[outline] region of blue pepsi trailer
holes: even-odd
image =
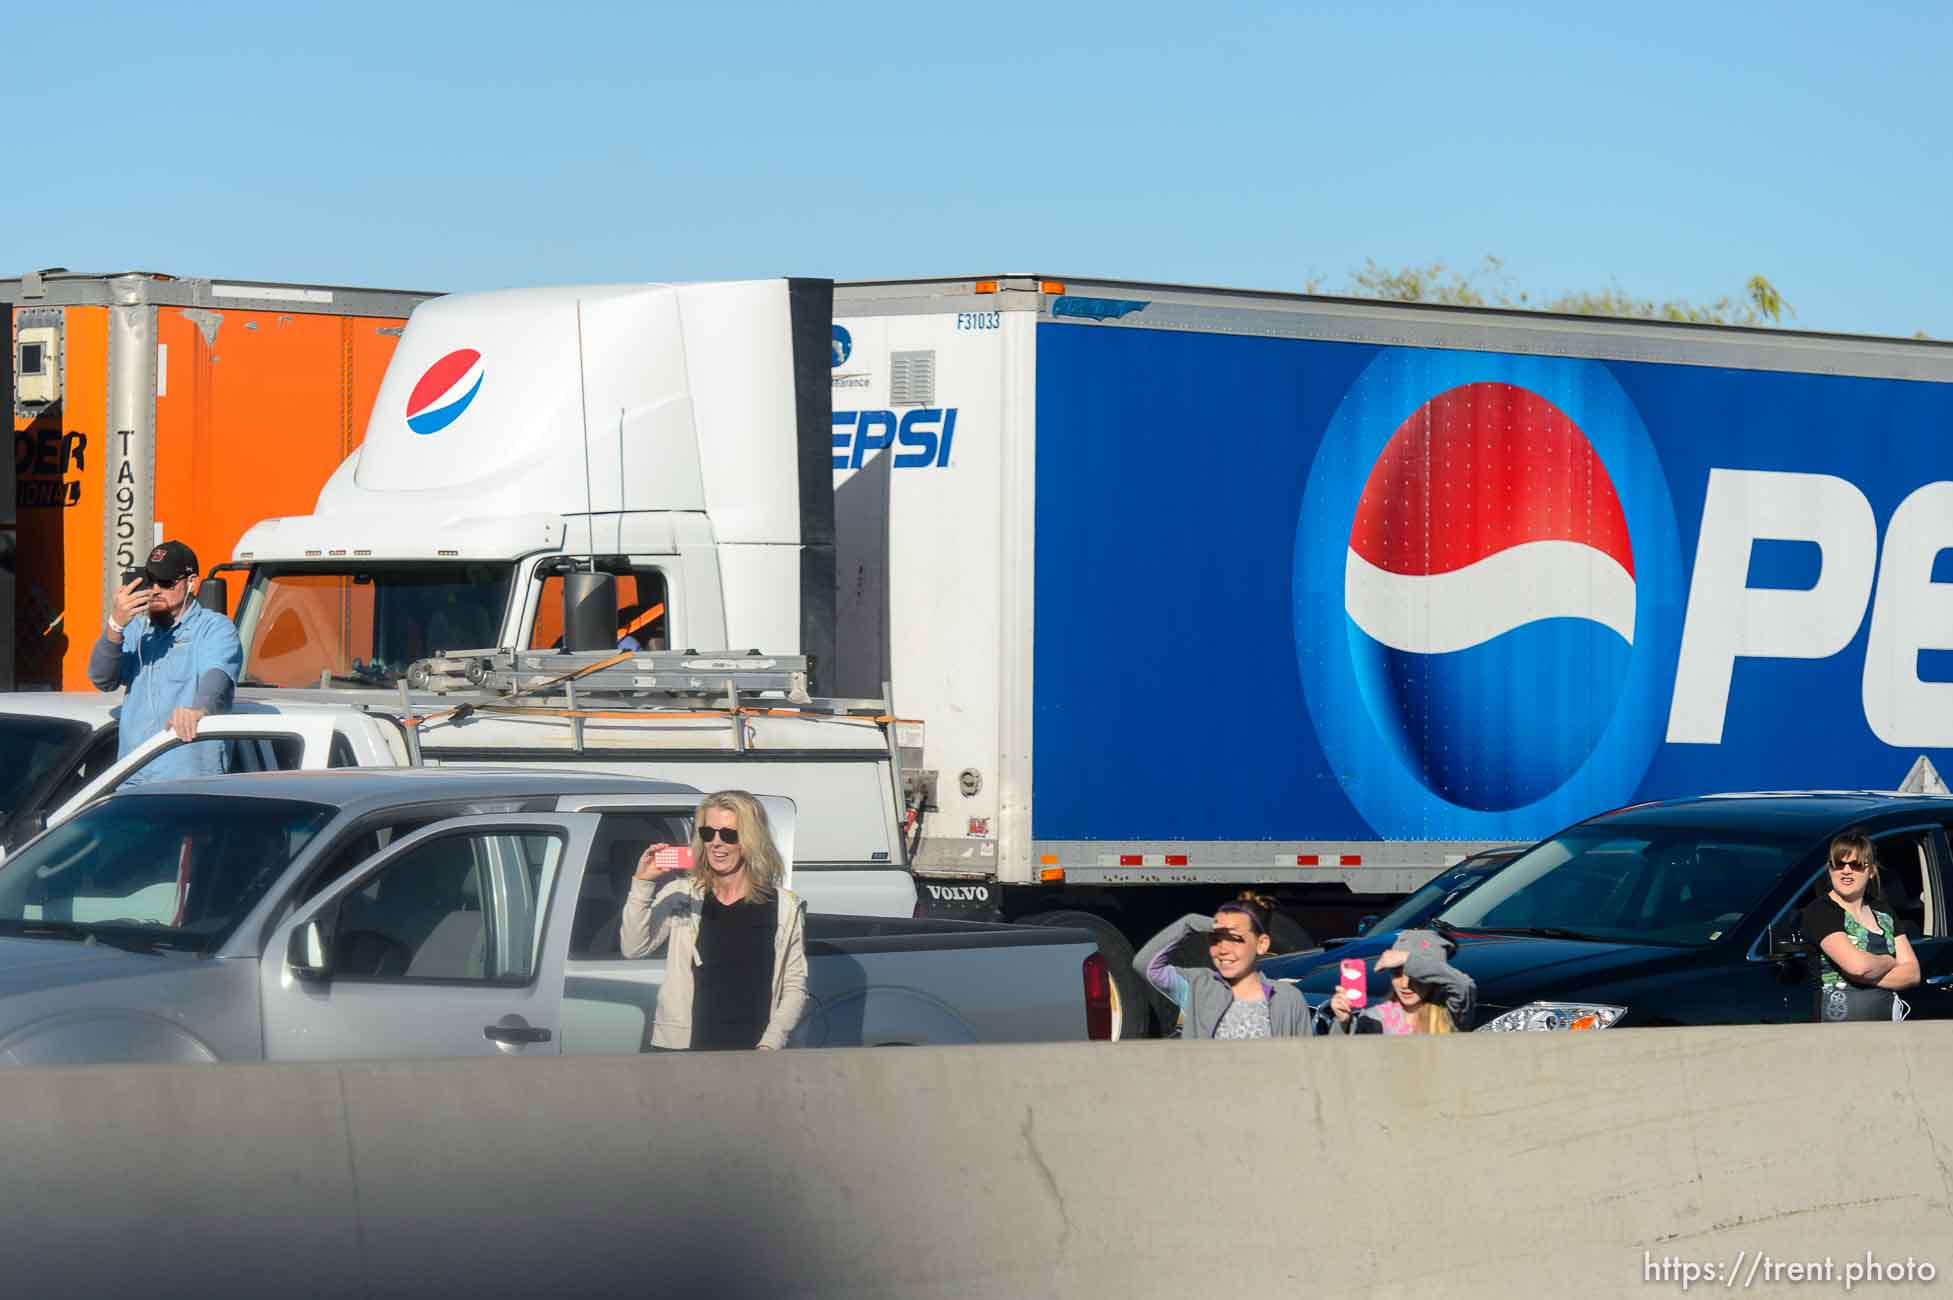
[[[979,904],[1009,917],[1087,911],[1133,939],[1171,912],[1250,886],[1293,900],[1400,894],[1479,847],[1538,839],[1579,818],[1641,800],[1714,791],[1896,787],[1921,753],[1943,768],[1953,750],[1953,347],[1940,343],[1586,318],[1044,277],[838,284],[832,373],[842,661],[868,696],[889,680],[898,712],[925,720],[921,766],[936,794],[913,865],[935,905]]]

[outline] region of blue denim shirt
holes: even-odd
[[[125,628],[120,648],[104,639],[97,642],[88,668],[91,679],[101,690],[128,688],[119,716],[118,757],[124,756],[151,737],[166,729],[172,712],[179,707],[201,707],[213,713],[226,710],[242,665],[242,647],[233,624],[225,617],[191,601],[172,627],[153,628],[146,614],[135,616]],[[183,746],[156,759],[124,784],[223,772],[225,745],[211,740]],[[211,670],[219,670],[227,680],[221,690],[203,682]]]

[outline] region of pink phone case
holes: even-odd
[[[664,846],[653,853],[653,861],[656,868],[661,871],[670,870],[689,870],[693,864],[692,852],[688,846]]]
[[[1349,1004],[1352,1008],[1361,1008],[1367,1005],[1367,980],[1364,963],[1359,960],[1343,960],[1340,964],[1340,985],[1346,993]]]

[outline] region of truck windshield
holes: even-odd
[[[212,951],[267,891],[336,811],[331,807],[304,802],[244,797],[157,794],[122,796],[104,800],[47,833],[0,866],[0,934],[96,939],[118,945]]]
[[[513,563],[456,562],[377,564],[350,567],[260,565],[256,569],[238,609],[238,630],[245,649],[242,685],[294,687],[318,686],[322,675],[339,684],[391,685],[414,660],[443,651],[492,647],[500,636],[514,569]]]
[[[0,821],[10,818],[67,756],[71,755],[91,731],[85,723],[60,719],[17,715],[0,715]]]
[[[1439,919],[1464,930],[1558,929],[1596,940],[1687,947],[1704,946],[1723,936],[1754,911],[1809,845],[1765,836],[1681,827],[1610,826],[1579,826],[1533,848],[1441,913]]]

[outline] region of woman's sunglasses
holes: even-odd
[[[702,843],[711,843],[716,837],[729,845],[737,845],[739,841],[739,833],[736,828],[703,826],[698,829],[697,833]]]

